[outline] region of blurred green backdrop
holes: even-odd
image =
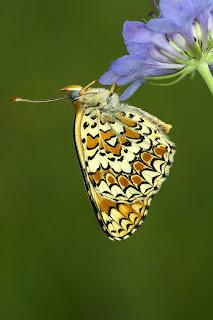
[[[213,224],[212,207],[212,126],[213,118],[212,97],[205,85],[199,77],[168,88],[144,86],[128,102],[139,107],[174,125],[170,137],[176,142],[178,151],[170,176],[152,203],[149,216],[143,226],[133,237],[121,243],[115,243],[108,240],[99,228],[86,195],[73,144],[73,127],[74,113],[69,102],[41,105],[13,104],[8,101],[9,96],[14,95],[36,98],[60,95],[58,89],[69,84],[85,84],[99,77],[107,68],[111,60],[126,53],[120,32],[125,19],[142,20],[151,9],[151,1],[97,1],[20,1],[1,2],[1,65],[0,140],[1,151],[0,162],[0,247],[0,316],[1,320],[108,319],[137,320],[212,319],[212,293],[213,279],[212,228]]]

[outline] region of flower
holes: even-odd
[[[213,79],[209,68],[213,70],[213,0],[161,0],[158,7],[160,12],[159,17],[151,19],[148,23],[133,21],[125,21],[123,28],[123,37],[128,51],[128,55],[123,56],[112,62],[107,72],[100,78],[99,82],[104,85],[116,84],[120,86],[131,84],[120,97],[120,100],[125,100],[133,94],[145,81],[152,80],[176,79],[172,83],[179,81],[189,74],[197,70],[205,80],[213,94]]]

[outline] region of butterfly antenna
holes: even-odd
[[[56,98],[44,99],[34,100],[28,99],[17,97],[12,97],[9,99],[13,102],[21,102],[36,103],[34,104],[39,103],[44,103],[53,102],[69,99],[69,96],[65,96],[67,97],[60,97]]]

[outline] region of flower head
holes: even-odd
[[[201,73],[203,77],[209,75],[210,72],[208,66],[213,69],[213,0],[161,0],[158,7],[160,12],[159,17],[152,19],[147,23],[132,21],[125,21],[123,28],[123,37],[129,54],[119,58],[111,63],[108,71],[99,80],[101,84],[108,85],[115,83],[120,86],[130,84],[119,99],[125,100],[130,96],[147,80],[154,80],[175,79],[175,83],[196,70]],[[213,81],[211,78],[212,84],[212,94],[213,92]]]

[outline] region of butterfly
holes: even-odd
[[[167,134],[172,127],[154,116],[138,108],[126,104],[119,101],[119,97],[114,91],[114,86],[110,90],[103,88],[92,88],[93,82],[83,88],[77,85],[68,86],[62,89],[69,94],[65,97],[42,100],[32,100],[13,97],[13,101],[22,101],[38,103],[68,99],[72,101],[75,111],[74,139],[81,169],[87,191],[98,221],[108,238],[112,240],[124,240],[131,236],[143,222],[147,215],[153,197],[158,191],[168,175],[173,162],[175,151],[175,144],[168,138]]]

